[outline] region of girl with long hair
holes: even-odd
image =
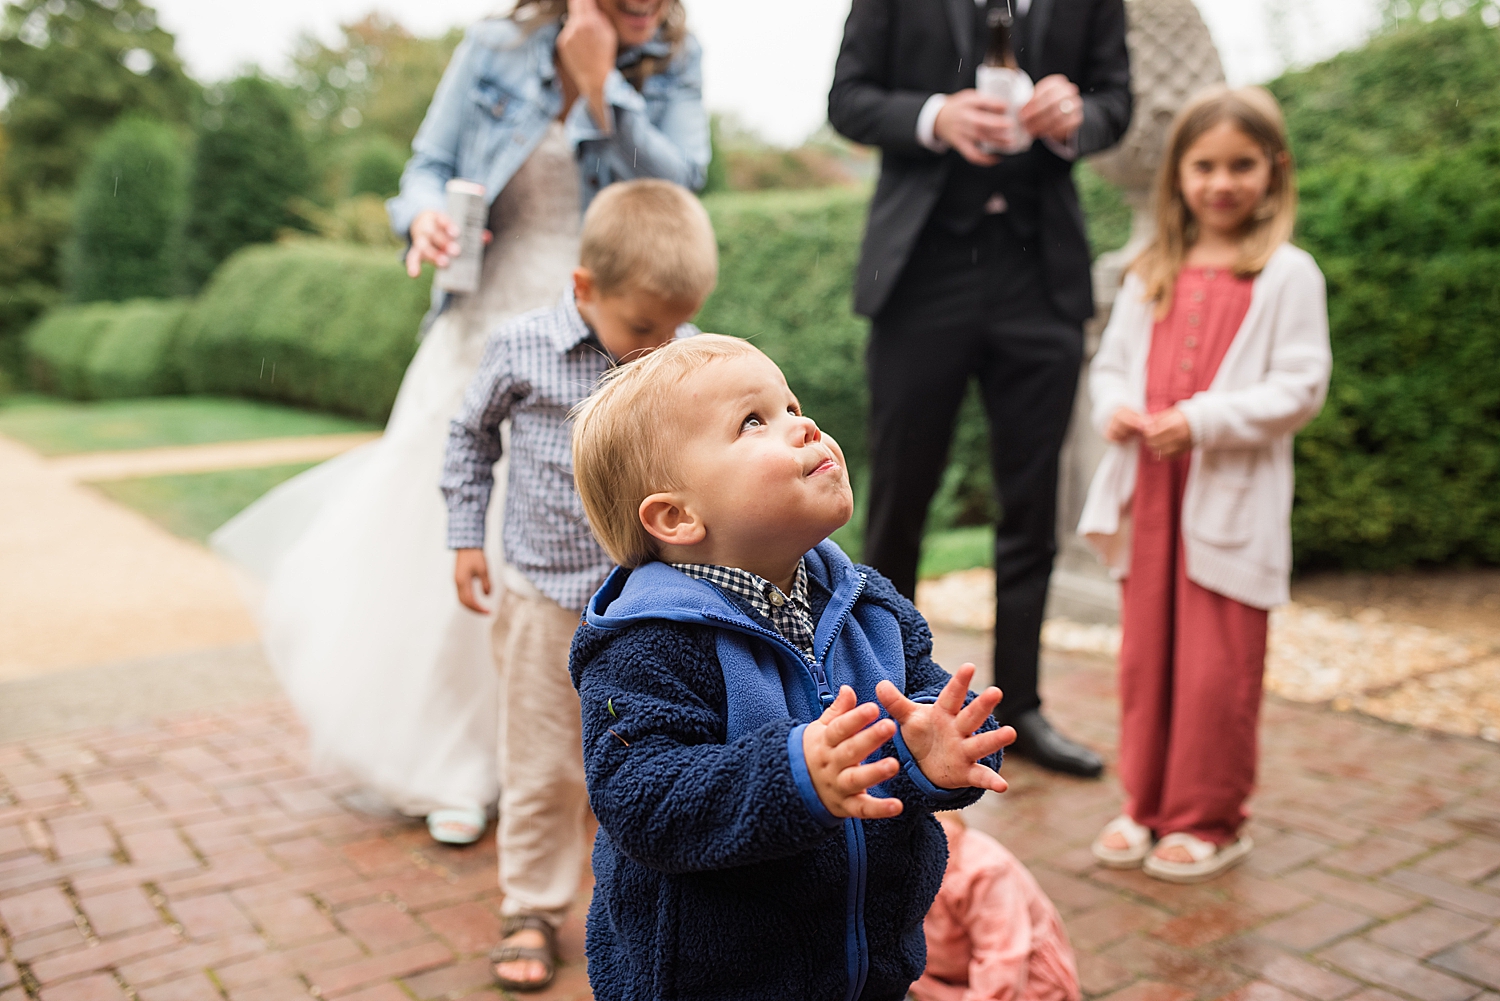
[[[1090,373],[1094,422],[1111,444],[1092,482],[1079,528],[1123,581],[1120,680],[1122,711],[1118,769],[1128,802],[1093,843],[1093,854],[1103,866],[1144,869],[1149,876],[1173,882],[1208,880],[1244,858],[1253,845],[1241,831],[1255,776],[1268,609],[1288,600],[1291,559],[1290,513],[1293,496],[1293,435],[1319,412],[1325,397],[1331,364],[1324,278],[1310,255],[1290,244],[1295,217],[1295,177],[1280,110],[1268,91],[1254,87],[1208,93],[1181,110],[1156,185],[1156,237],[1130,267]]]

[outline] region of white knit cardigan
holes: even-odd
[[[1188,578],[1201,586],[1256,608],[1270,608],[1288,601],[1291,560],[1290,514],[1293,497],[1293,434],[1317,415],[1325,399],[1331,366],[1325,281],[1311,255],[1288,244],[1277,249],[1254,282],[1250,307],[1209,388],[1177,404],[1191,427],[1193,446],[1183,505],[1182,530]],[[1145,413],[1147,363],[1154,324],[1154,304],[1145,300],[1143,283],[1134,274],[1125,279],[1089,374],[1093,423],[1102,434],[1121,406]],[[1128,576],[1130,548],[1130,504],[1136,483],[1138,438],[1124,445],[1111,443],[1093,478],[1078,528],[1118,578]]]

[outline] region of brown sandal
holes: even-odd
[[[522,992],[542,990],[549,986],[555,977],[558,956],[556,929],[543,917],[534,913],[523,913],[504,917],[502,925],[502,940],[524,930],[535,930],[542,934],[547,944],[543,947],[527,947],[506,945],[503,941],[490,952],[489,959],[492,969],[500,964],[522,960],[531,960],[541,963],[546,971],[545,977],[539,980],[514,981],[504,977],[494,970],[495,980],[503,989]]]

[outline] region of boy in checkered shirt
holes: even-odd
[[[497,837],[505,940],[490,957],[503,987],[532,990],[549,984],[557,961],[555,933],[580,885],[586,850],[587,799],[580,751],[579,704],[567,672],[569,645],[583,605],[613,564],[594,540],[573,482],[569,414],[609,369],[695,330],[687,320],[697,312],[717,278],[715,235],[700,202],[683,188],[657,179],[612,184],[596,197],[583,220],[579,268],[556,306],[516,317],[492,335],[459,414],[452,422],[441,487],[449,510],[448,546],[456,551],[455,580],[460,602],[486,615],[493,582],[482,546],[495,464],[502,454],[501,423],[510,420],[509,461],[503,527],[505,565],[499,568],[492,645],[501,680],[499,771],[501,794]]]

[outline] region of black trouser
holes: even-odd
[[[992,472],[1002,512],[996,531],[995,683],[1006,693],[998,714],[1005,722],[1040,705],[1037,683],[1040,627],[1056,548],[1056,501],[1059,453],[1071,415],[1082,356],[1082,326],[1059,316],[1051,305],[1036,247],[1024,248],[1002,216],[990,216],[973,233],[960,237],[929,224],[889,301],[873,323],[867,358],[871,394],[870,427],[872,477],[864,559],[890,578],[908,598],[914,594],[920,546],[928,508],[945,468],[955,419],[970,377],[977,377],[989,423]]]

